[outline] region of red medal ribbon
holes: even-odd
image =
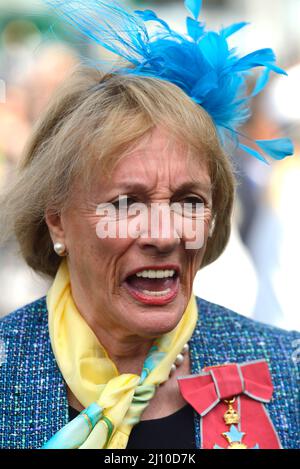
[[[201,448],[206,449],[213,449],[215,445],[225,449],[229,445],[222,433],[230,431],[224,420],[224,415],[229,406],[223,401],[236,398],[233,406],[240,418],[239,424],[235,426],[237,430],[243,433],[243,443],[249,448],[259,447],[259,449],[282,449],[280,441],[264,404],[270,402],[273,392],[273,387],[267,362],[262,360],[240,364],[228,364],[204,368],[201,374],[178,378],[179,387],[183,398],[201,415]]]

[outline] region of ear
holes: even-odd
[[[65,232],[63,226],[62,217],[61,212],[58,211],[52,208],[48,208],[45,212],[45,220],[48,227],[51,238],[53,242],[53,244],[59,242],[65,244]]]

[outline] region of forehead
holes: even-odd
[[[131,182],[134,184],[136,182],[153,184],[179,186],[188,182],[197,182],[205,184],[209,186],[211,182],[210,180],[207,156],[204,151],[194,154],[187,144],[176,139],[166,130],[156,128],[146,135],[124,153],[113,169],[109,180],[111,184],[130,186]]]

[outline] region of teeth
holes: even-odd
[[[167,289],[159,292],[146,290],[142,290],[143,294],[148,295],[146,296],[158,297],[167,295],[172,290],[169,288]]]
[[[173,277],[175,274],[175,270],[146,270],[136,273],[137,278],[138,277],[149,278],[166,278]]]

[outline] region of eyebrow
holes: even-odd
[[[174,194],[180,195],[190,191],[199,190],[206,192],[209,196],[212,192],[212,184],[199,181],[194,181],[184,183],[176,188],[173,189]],[[142,183],[138,182],[133,182],[125,181],[118,186],[125,192],[127,191],[146,192],[148,191],[148,186]]]

